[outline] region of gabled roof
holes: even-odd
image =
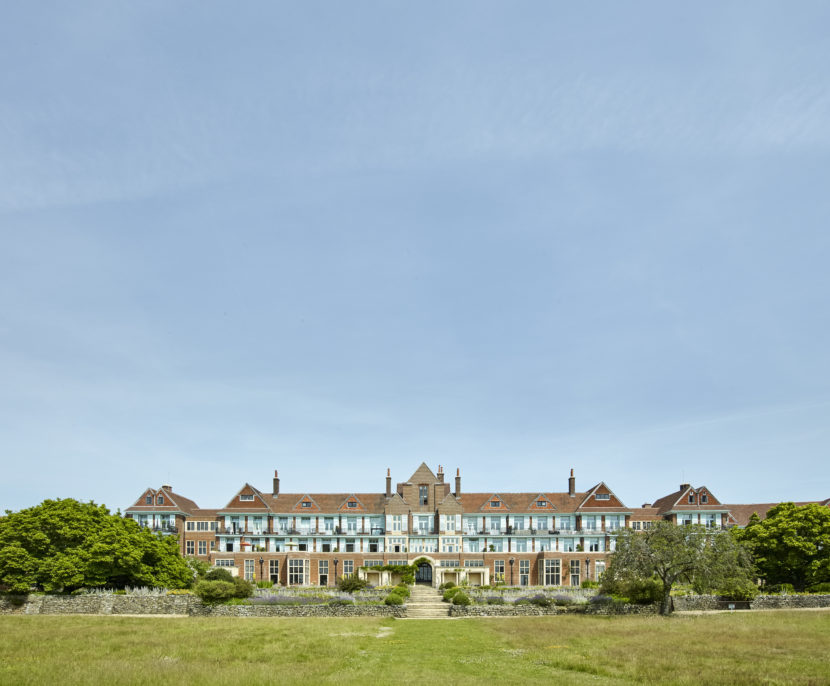
[[[579,510],[609,512],[626,512],[630,511],[614,493],[604,482],[599,482],[586,493],[585,497],[581,501],[577,509]],[[593,501],[590,499],[598,493],[607,493],[610,497],[607,504],[596,500]]]
[[[126,509],[125,512],[181,512],[186,514],[190,514],[195,510],[199,509],[197,504],[193,501],[179,494],[174,493],[168,486],[162,486],[158,489],[147,488],[136,501],[133,505]],[[159,495],[164,496],[164,505],[158,505],[157,501]],[[148,495],[152,497],[153,503],[149,505],[145,503]]]
[[[261,492],[250,484],[246,483],[234,496],[229,502],[221,511],[246,513],[254,511],[262,512],[266,512],[270,511],[267,501]],[[240,495],[252,495],[254,500],[248,501],[241,501]]]
[[[386,504],[394,501],[394,494],[392,499],[387,500],[384,493],[281,493],[277,496],[267,494],[263,496],[268,505],[270,511],[276,514],[294,514],[299,511],[308,512],[307,508],[294,509],[303,498],[310,497],[319,508],[319,514],[326,515],[338,515],[341,511],[350,512],[361,512],[365,514],[383,514]],[[340,509],[350,496],[354,496],[362,504],[363,510],[350,508]]]
[[[461,503],[452,493],[448,493],[438,505],[439,513],[447,513],[458,514],[462,512],[463,510]]]
[[[541,512],[555,512],[557,508],[546,494],[540,493],[530,499],[532,500],[526,505],[526,510],[532,512],[536,511]],[[545,506],[540,506],[538,502],[544,502]]]
[[[723,511],[728,509],[726,505],[720,504],[706,485],[695,488],[685,483],[683,487],[672,493],[659,499],[652,504],[661,516],[676,511],[704,511],[708,510],[719,511]],[[687,496],[690,492],[695,493],[700,491],[704,491],[716,502],[709,504],[701,504],[697,503],[689,504]]]
[[[293,508],[294,512],[313,512],[318,513],[322,511],[320,507],[315,500],[310,494],[305,494],[297,501]],[[309,503],[309,506],[303,506],[303,503]]]
[[[425,483],[430,484],[436,483],[439,481],[437,477],[427,465],[423,461],[406,483],[413,484]]]
[[[542,495],[552,504],[558,514],[571,514],[575,512],[579,503],[585,497],[586,493],[576,493],[574,497],[570,497],[568,493],[553,493],[523,492],[515,493],[499,492],[499,496],[507,505],[512,513],[528,513],[533,511],[529,508],[532,501]],[[466,514],[484,510],[484,507],[494,493],[468,493],[462,492],[459,498]],[[507,508],[500,508],[492,512],[507,511]]]

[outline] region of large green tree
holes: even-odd
[[[177,588],[188,587],[194,576],[179,552],[176,537],[156,534],[117,514],[111,514],[105,506],[68,499],[45,500],[39,505],[16,512],[7,511],[0,521],[0,583],[11,591],[24,592],[35,586],[48,590],[70,591],[82,587],[121,587],[132,585]]]
[[[607,587],[640,585],[656,577],[660,586],[660,613],[665,615],[672,611],[670,594],[674,585],[679,582],[694,583],[699,589],[714,590],[726,585],[730,588],[749,585],[752,574],[752,566],[748,552],[725,531],[714,531],[701,526],[678,526],[668,522],[657,522],[649,529],[642,531],[624,529],[617,538],[616,550],[611,556],[607,579],[603,584]]]
[[[736,531],[736,538],[746,544],[753,554],[758,571],[764,581],[769,584],[790,583],[797,590],[803,590],[813,584],[830,581],[830,508],[816,504],[797,506],[792,503],[782,503],[769,510],[764,521],[754,515],[745,529]]]

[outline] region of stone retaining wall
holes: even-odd
[[[656,604],[643,605],[635,604],[607,603],[596,603],[585,606],[584,614],[595,615],[653,615],[658,614],[659,608]]]
[[[751,602],[751,609],[777,609],[800,608],[825,608],[830,607],[830,595],[760,595]]]
[[[114,595],[88,595],[68,596],[54,595],[0,596],[0,614],[55,615],[85,614],[90,615],[162,615],[268,617],[273,616],[292,617],[405,616],[405,606],[367,605],[210,605],[191,595],[167,596],[131,596]]]
[[[710,595],[689,595],[685,596],[672,596],[674,611],[691,611],[714,610],[721,609],[721,602],[718,596]]]
[[[449,609],[449,615],[453,617],[477,617],[516,616],[532,616],[551,615],[558,614],[559,608],[554,606],[548,607],[542,607],[528,604],[516,605],[451,605]]]

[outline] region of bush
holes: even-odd
[[[552,601],[556,606],[569,606],[574,604],[574,599],[568,595],[561,594],[553,596]]]
[[[235,596],[236,590],[235,584],[226,581],[216,580],[204,580],[197,583],[194,588],[194,593],[206,603],[215,603],[225,601]]]
[[[751,581],[743,579],[729,579],[718,589],[717,593],[723,600],[746,601],[751,600],[757,596],[759,592],[757,586]]]
[[[247,598],[253,595],[254,587],[252,583],[244,579],[236,577],[233,582],[235,589],[234,597],[239,598]]]
[[[506,604],[504,598],[500,594],[495,596],[486,596],[485,603],[489,605],[502,605]]]
[[[529,600],[530,603],[540,607],[550,607],[552,601],[544,594],[537,594],[532,597]]]
[[[443,583],[439,586],[439,590],[443,591],[450,588],[456,587],[455,583],[451,581],[446,581],[448,582]]]
[[[584,579],[581,584],[581,588],[586,589],[590,589],[599,588],[600,584],[598,582],[588,579]]]
[[[598,594],[589,599],[589,603],[593,605],[601,605],[615,602],[615,598],[613,596],[601,594]]]
[[[824,582],[809,586],[806,590],[808,593],[821,594],[830,594],[830,582]]]
[[[221,581],[231,583],[233,583],[235,577],[225,568],[221,567],[217,567],[210,570],[205,574],[204,579],[208,581]]]
[[[261,580],[256,582],[256,587],[262,589],[269,589],[273,587],[273,582],[269,580]]]
[[[662,601],[663,587],[662,582],[655,578],[647,579],[636,579],[623,584],[616,595],[621,595],[629,598],[632,603],[639,604],[649,604]]]
[[[468,595],[462,591],[459,590],[452,598],[452,605],[466,606],[471,604],[471,601]]]
[[[395,586],[393,590],[404,598],[408,598],[411,596],[411,592],[409,588],[406,584],[401,583]]]
[[[192,595],[192,591],[188,589],[175,589],[167,591],[167,596],[184,595]]]
[[[768,593],[773,594],[791,594],[795,592],[793,585],[789,583],[782,583],[780,584],[772,585],[766,589]]]
[[[451,602],[456,594],[463,591],[458,587],[454,587],[448,589],[444,591],[443,596],[443,601],[447,602]]]
[[[385,605],[404,605],[404,598],[394,591],[389,593],[384,600]]]
[[[354,605],[354,601],[344,598],[331,598],[327,604],[331,606],[334,605],[342,606],[349,605]]]
[[[360,578],[356,575],[346,577],[342,577],[338,580],[337,585],[340,591],[351,593],[365,589],[369,585],[368,582]]]

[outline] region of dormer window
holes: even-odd
[[[692,493],[690,493],[688,497],[688,502],[689,504],[693,504],[694,502],[694,494]]]
[[[145,499],[145,504],[148,505],[152,505],[153,499],[154,498],[150,495],[147,495]]]
[[[254,501],[254,495],[252,494],[241,494],[240,497],[240,501],[245,501],[249,502]]]
[[[301,507],[304,508],[310,508],[311,506],[311,502],[309,501],[304,501],[301,503]]]
[[[490,506],[493,508],[498,508],[501,506],[501,502],[497,500],[493,500],[492,502],[491,500]]]
[[[594,496],[596,500],[610,500],[610,494],[606,493],[598,493]]]
[[[160,494],[157,498],[157,504],[159,505],[163,505],[164,503],[164,497],[161,495]]]
[[[700,497],[701,503],[706,504],[708,501],[708,496],[706,493],[702,493]]]
[[[350,508],[356,508],[357,506],[357,502],[353,501],[349,501],[347,504],[347,507]]]
[[[536,502],[536,506],[540,508],[544,508],[548,506],[548,502],[545,500],[539,500]]]

